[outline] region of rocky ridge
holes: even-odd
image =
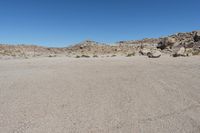
[[[0,44],[0,58],[10,57],[15,58],[19,58],[38,57],[42,56],[53,57],[57,56],[80,57],[100,57],[98,56],[104,57],[123,56],[127,56],[142,55],[152,57],[159,57],[163,54],[167,54],[171,55],[175,57],[180,56],[185,56],[200,55],[200,31],[192,31],[194,32],[179,33],[165,37],[154,39],[153,38],[149,39],[147,38],[142,40],[130,41],[120,41],[113,45],[109,45],[104,43],[99,43],[94,41],[88,40],[82,42],[68,47],[60,48],[49,48],[40,46],[32,45],[12,45]]]

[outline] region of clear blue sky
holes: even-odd
[[[82,41],[86,39],[91,39],[97,41],[110,43],[122,40],[126,40],[141,39],[147,37],[157,37],[179,32],[183,32],[195,30],[200,30],[200,0],[0,0],[0,43],[23,44],[37,44],[47,46],[53,46],[58,47],[65,46]]]

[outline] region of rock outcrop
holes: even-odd
[[[200,54],[200,31],[192,31],[194,32],[180,33],[173,35],[167,37],[161,38],[161,40],[158,44],[157,48],[164,50],[169,49],[167,50],[171,49],[173,55],[178,56],[185,56],[193,54],[193,51],[197,51],[195,52],[195,56],[199,51]],[[175,54],[174,52],[175,50]],[[186,50],[183,50],[184,49]],[[191,50],[188,50],[189,49]]]

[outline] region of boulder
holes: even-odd
[[[156,50],[157,51],[152,51],[147,53],[147,56],[150,58],[157,58],[161,57],[162,53],[160,51]]]
[[[192,56],[193,54],[193,49],[191,48],[186,48],[185,52],[187,56]]]
[[[147,55],[150,51],[151,53],[151,50],[146,48],[144,48],[140,50],[140,53],[143,55]]]
[[[192,54],[195,55],[200,55],[200,41],[198,42],[196,42],[193,48],[193,50]]]
[[[173,57],[186,56],[187,56],[186,51],[187,50],[183,47],[180,48],[180,49],[176,51],[173,55]]]
[[[177,53],[179,55],[184,55],[186,50],[184,47],[181,47]]]
[[[194,41],[196,42],[200,41],[200,31],[197,31],[194,36]]]
[[[166,40],[166,43],[169,45],[176,43],[176,39],[172,37],[168,37]]]

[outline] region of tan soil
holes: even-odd
[[[83,58],[79,59],[62,57],[52,58],[42,58],[11,60],[0,60],[0,133],[120,133],[191,133],[200,133],[200,57],[177,58],[163,57],[156,59],[150,59],[146,57],[137,56],[130,58],[123,57],[103,58]]]

